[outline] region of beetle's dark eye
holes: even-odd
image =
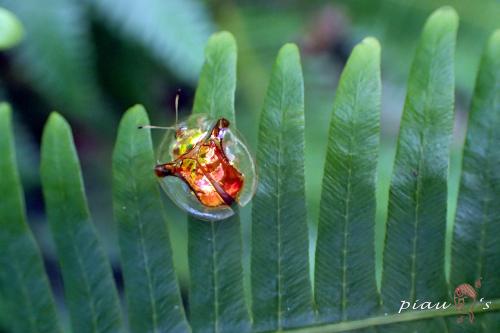
[[[179,126],[175,132],[175,137],[178,138],[182,137],[184,132],[187,129],[183,126],[180,127]]]

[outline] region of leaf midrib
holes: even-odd
[[[148,282],[147,289],[148,287],[148,294],[151,306],[152,313],[153,327],[153,332],[158,332],[158,316],[156,307],[156,303],[154,297],[152,289],[152,283],[151,274],[149,266],[149,259],[146,251],[145,242],[144,244],[143,221],[142,216],[139,209],[139,200],[137,196],[137,184],[134,177],[132,177],[131,181],[133,192],[133,200],[134,206],[138,209],[134,209],[135,214],[139,229],[139,239],[141,251],[141,255],[144,263],[146,277]],[[136,159],[136,152],[134,143],[133,142],[130,144],[131,150],[131,155],[132,159]]]
[[[415,219],[413,241],[411,258],[412,262],[411,267],[411,277],[410,300],[413,301],[416,295],[416,262],[418,243],[418,228],[420,217],[419,211],[421,198],[420,198],[422,182],[421,172],[424,164],[425,153],[424,152],[426,140],[427,128],[426,127],[423,133],[420,133],[419,160],[416,172],[415,206],[414,215]],[[424,124],[428,124],[429,115],[429,111],[432,107],[431,98],[433,95],[428,93],[431,89],[431,75],[434,71],[436,59],[437,47],[440,42],[441,36],[435,42],[430,59],[429,72],[426,79],[424,95],[425,100],[423,112]]]
[[[348,230],[348,225],[350,222],[350,209],[352,177],[352,159],[353,135],[349,135],[348,169],[347,186],[345,198],[345,205],[343,233],[342,256],[342,285],[341,308],[342,321],[347,319],[346,307],[347,305],[347,292],[346,288],[347,270],[347,256]],[[355,122],[356,122],[359,109],[358,110],[359,91],[362,79],[362,78],[358,76],[352,115],[353,115],[349,123],[350,130],[349,133],[356,133],[353,129]]]
[[[419,212],[420,208],[420,203],[421,183],[421,176],[422,166],[424,161],[424,157],[423,148],[425,144],[425,135],[421,135],[421,145],[419,148],[419,161],[418,166],[416,172],[417,177],[414,195],[415,196],[414,223],[413,237],[412,241],[411,268],[411,280],[410,295],[409,299],[413,302],[415,298],[416,290],[415,284],[416,280],[416,262],[418,242],[418,229],[420,216]]]
[[[214,332],[219,332],[219,294],[218,285],[217,262],[217,257],[216,232],[214,226],[215,222],[209,222],[211,226],[212,260],[213,282],[213,289],[214,321],[213,325],[214,329]],[[217,75],[212,75],[212,81],[210,86],[211,90],[210,97],[209,115],[215,118],[218,118],[217,110],[215,100],[216,93],[212,91],[217,85]],[[221,61],[212,61],[213,72],[218,73],[220,72]],[[232,120],[234,123],[234,115]]]
[[[482,219],[479,246],[479,258],[477,265],[477,272],[476,276],[481,278],[483,269],[484,259],[484,242],[486,237],[486,233],[487,223],[489,211],[491,200],[487,199],[483,199]],[[493,135],[491,126],[488,126],[487,135],[487,139],[485,156],[487,157],[490,156],[491,144]],[[485,172],[487,176],[487,179],[491,179],[491,169],[490,158],[486,158],[486,163]],[[497,110],[496,105],[497,99],[494,97],[491,110]],[[487,180],[486,185],[490,192],[492,191],[491,182]],[[493,86],[496,87],[498,86],[498,80],[495,75],[495,81]]]
[[[381,315],[358,320],[354,320],[345,322],[341,322],[333,324],[323,324],[311,326],[305,326],[300,328],[280,330],[280,333],[331,333],[348,331],[399,323],[421,320],[426,319],[430,319],[450,316],[459,315],[454,306],[450,306],[448,309],[418,310],[404,311],[406,312],[400,314],[396,313],[388,315]],[[496,313],[500,311],[500,298],[491,300],[490,308],[486,310],[483,309],[484,304],[476,304],[473,309],[474,314],[489,313]]]
[[[0,163],[1,169],[7,168],[7,175],[11,171],[14,176],[14,184],[13,188],[19,204],[16,208],[20,217],[17,223],[20,225],[26,223],[26,217],[23,205],[23,198],[21,192],[21,186],[18,175],[15,175],[17,172],[15,152],[13,142],[8,139],[12,139],[12,133],[7,124],[7,142],[6,146],[9,153],[6,157],[5,162]],[[33,330],[33,332],[36,331],[36,317],[32,300],[27,291],[25,283],[19,283],[20,288],[22,295],[26,302],[29,314],[28,319],[29,325]],[[17,258],[15,256],[13,261],[11,260],[15,275],[19,277],[16,281],[20,281],[24,280]],[[29,237],[30,239],[29,230],[25,230],[24,237]],[[10,121],[10,113],[7,111],[7,120]],[[8,170],[9,168],[13,169]]]
[[[281,77],[279,106],[278,110],[283,110],[280,114],[280,129],[278,132],[278,139],[277,160],[278,160],[277,167],[277,191],[276,195],[277,207],[277,249],[278,253],[277,268],[277,293],[278,297],[277,312],[278,330],[281,331],[283,326],[282,295],[282,279],[281,268],[282,264],[281,241],[281,190],[282,182],[280,168],[282,164],[283,134],[283,127],[285,115],[287,110],[283,108],[285,98],[284,87],[284,83],[282,79],[285,75],[282,68]]]
[[[78,268],[81,273],[80,276],[82,277],[84,290],[86,295],[89,299],[89,306],[91,314],[92,326],[93,332],[98,332],[96,317],[97,317],[96,313],[95,304],[94,293],[91,292],[89,282],[88,275],[84,267],[83,263],[82,258],[78,249],[76,246],[74,234],[68,230],[69,237],[72,238],[70,242],[75,251],[75,253],[77,260],[77,264]],[[61,172],[61,161],[57,157],[52,160],[53,164],[53,168],[59,172],[55,172],[56,176],[56,182],[59,188],[64,189],[61,192],[63,202],[68,202],[68,197],[64,180],[61,176],[66,173]],[[68,206],[66,205],[62,205],[62,209],[65,216],[69,216],[66,214]],[[59,143],[56,143],[52,146],[57,147]],[[85,213],[89,216],[89,211]]]
[[[211,226],[211,230],[212,238],[211,236],[212,250],[212,263],[213,277],[214,309],[214,332],[219,332],[218,325],[219,310],[218,289],[218,284],[217,263],[216,238],[216,233],[214,229],[214,224],[217,222],[209,222]]]
[[[44,268],[39,249],[30,228],[27,223],[25,207],[24,195],[18,169],[14,141],[12,125],[12,113],[8,104],[0,103],[0,129],[4,130],[0,138],[5,140],[0,146],[0,150],[5,154],[4,158],[0,159],[0,169],[3,175],[8,174],[12,182],[7,182],[5,189],[11,190],[12,198],[15,202],[10,207],[16,211],[11,219],[4,225],[3,220],[0,226],[2,229],[10,226],[13,230],[7,230],[7,238],[13,238],[13,243],[6,242],[6,253],[11,252],[11,248],[15,249],[17,243],[29,242],[26,255],[31,262],[30,266],[41,266],[41,271],[39,269],[30,276],[26,276],[26,271],[21,268],[20,260],[25,257],[14,255],[7,265],[11,267],[16,277],[15,281],[19,283],[13,283],[12,288],[15,289],[14,285],[18,286],[27,311],[27,320],[31,332],[36,332],[39,325],[37,318],[37,307],[33,301],[33,293],[28,292],[27,286],[31,283],[25,283],[30,278],[43,285],[40,288],[48,290],[40,290],[39,297],[46,302],[44,305],[44,310],[54,310],[53,298]],[[47,324],[54,328],[56,332],[60,332],[59,324],[56,312],[53,322]],[[10,302],[4,302],[10,311],[11,307]],[[6,185],[3,182],[0,186]]]
[[[24,283],[20,283],[19,286],[20,286],[20,290],[24,299],[26,300],[26,304],[28,309],[29,315],[28,317],[29,325],[32,329],[32,332],[36,332],[37,327],[36,322],[36,317],[33,303],[26,288],[26,284]],[[20,278],[15,280],[19,281],[24,280],[22,277],[22,271],[19,266],[17,260],[12,260],[15,274]]]

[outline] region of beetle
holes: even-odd
[[[213,119],[205,114],[194,114],[181,124],[176,123],[175,127],[141,126],[139,128],[162,129],[167,129],[157,153],[158,162],[154,168],[154,172],[157,177],[164,192],[181,208],[197,218],[212,221],[224,219],[234,214],[237,205],[244,206],[250,201],[255,191],[257,179],[254,160],[240,134],[234,129],[230,127],[231,123],[225,118]],[[178,95],[176,101],[176,120],[177,116]]]
[[[211,130],[206,133],[204,137],[196,141],[194,145],[190,145],[189,149],[181,150],[184,143],[178,143],[174,149],[174,154],[178,156],[174,161],[156,165],[154,169],[157,177],[175,176],[184,181],[202,204],[208,207],[218,207],[222,205],[231,206],[238,198],[238,196],[245,183],[245,176],[230,162],[223,149],[224,139],[224,135],[229,126],[229,121],[224,118],[219,118]],[[184,138],[183,131],[181,128],[177,133],[177,137]],[[193,140],[189,136],[186,140]]]

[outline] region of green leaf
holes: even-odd
[[[497,202],[500,197],[500,150],[500,133],[498,129],[500,125],[500,29],[491,36],[485,50],[480,67],[468,122],[468,129],[463,158],[461,181],[454,229],[450,283],[452,290],[460,284],[467,283],[473,286],[477,279],[482,278],[482,286],[478,291],[479,297],[483,297],[487,300],[500,297],[500,243],[497,238],[500,233],[500,207]],[[473,332],[495,332],[500,331],[500,313],[481,315],[481,325]]]
[[[342,321],[361,318],[374,313],[378,307],[379,301],[375,278],[374,227],[376,210],[375,192],[378,151],[381,95],[380,60],[380,47],[378,41],[372,38],[367,38],[354,48],[343,72],[337,90],[330,127],[321,201],[316,253],[315,278],[315,297],[321,321]]]
[[[188,248],[190,275],[190,292],[189,296],[190,316],[190,322],[194,332],[250,332],[250,320],[244,297],[243,287],[241,238],[239,216],[234,216],[224,220],[212,222],[203,221],[190,217],[188,221],[189,242]]]
[[[26,333],[54,333],[61,332],[52,295],[43,264],[40,252],[26,221],[24,200],[16,163],[11,123],[11,112],[9,106],[5,104],[0,104],[0,175],[0,237],[0,294],[6,303],[9,314],[13,332]],[[33,167],[28,165],[22,167]]]
[[[120,307],[109,263],[99,242],[96,231],[91,219],[87,204],[79,162],[74,145],[70,127],[60,115],[53,113],[50,117],[45,128],[42,141],[41,175],[48,219],[50,223],[56,245],[64,282],[66,300],[70,310],[73,332],[122,332],[122,324]]]
[[[143,106],[134,106],[125,113],[120,124],[113,157],[113,197],[114,215],[117,222],[122,265],[128,305],[128,313],[131,331],[136,333],[173,331],[178,332],[186,332],[190,330],[185,318],[177,280],[173,264],[169,237],[165,217],[164,209],[153,170],[154,162],[151,138],[148,131],[139,130],[137,126],[150,124]]]
[[[432,14],[426,23],[411,68],[406,101],[403,113],[389,198],[388,218],[382,282],[383,311],[391,313],[398,310],[402,300],[413,302],[418,299],[435,302],[447,300],[447,290],[444,272],[444,242],[445,238],[449,147],[453,125],[454,85],[454,53],[458,19],[456,12],[450,8],[441,8]],[[422,326],[416,325],[410,330],[430,332],[443,332],[444,321],[436,321]]]
[[[368,318],[332,324],[324,324],[283,331],[292,333],[319,333],[350,332],[360,332],[355,330],[376,326],[378,332],[386,332],[390,324],[397,323],[401,323],[400,328],[402,329],[395,331],[399,333],[404,332],[411,332],[412,324],[413,321],[439,318],[446,317],[452,318],[456,321],[457,311],[456,307],[451,306],[446,309],[418,310],[408,310],[401,313],[387,314],[376,316],[370,316]],[[484,304],[479,304],[479,302],[474,305],[473,311],[482,315],[489,311],[500,311],[500,300],[496,299],[491,302],[489,309],[485,309]],[[469,328],[476,332],[474,329],[481,324],[478,322],[472,325],[465,323],[457,331],[450,331],[445,328],[441,332],[453,332],[460,333]],[[422,332],[429,332],[425,328]]]
[[[34,88],[46,98],[58,109],[72,113],[101,127],[107,114],[102,113],[102,106],[97,85],[94,74],[93,61],[93,48],[89,37],[90,28],[86,19],[85,6],[83,2],[68,0],[57,0],[45,1],[42,6],[38,0],[0,0],[0,4],[5,6],[18,16],[23,23],[26,31],[26,37],[23,43],[15,50],[17,55],[14,59],[19,70],[30,81]]]
[[[111,25],[119,29],[126,37],[136,41],[146,48],[174,73],[184,80],[195,81],[202,66],[203,60],[203,46],[213,28],[205,5],[198,1],[186,0],[91,0],[100,15]]]
[[[207,332],[246,332],[250,330],[250,320],[244,297],[243,286],[242,252],[240,218],[238,210],[235,215],[222,221],[209,222],[190,217],[188,221],[188,248],[190,275],[190,292],[189,296],[190,312],[190,321],[194,331]],[[223,116],[230,121],[231,126],[235,127],[234,104],[234,98],[236,83],[236,44],[233,36],[226,32],[219,32],[210,38],[205,51],[205,60],[196,93],[193,114],[205,113],[215,119]]]
[[[236,43],[233,36],[227,32],[220,32],[215,34],[209,39],[205,51],[205,62],[202,69],[196,92],[193,110],[193,114],[207,114],[214,118],[224,117],[234,124],[235,118],[235,111],[234,107],[236,84],[236,62],[237,54]]]
[[[21,23],[16,16],[9,11],[5,9],[0,7],[0,50],[5,50],[13,47],[21,41],[23,37],[23,28]]]
[[[278,330],[308,324],[313,320],[311,284],[309,277],[308,235],[304,177],[304,100],[302,72],[299,53],[296,45],[286,44],[279,52],[271,77],[261,116],[258,137],[257,161],[259,182],[253,204],[251,273],[254,326],[257,331]]]

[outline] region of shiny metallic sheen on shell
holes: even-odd
[[[230,127],[230,122],[223,118],[214,121],[203,115],[193,115],[174,132],[167,134],[164,138],[158,152],[158,161],[171,160],[166,163],[160,162],[155,168],[155,173],[160,179],[162,187],[169,197],[180,207],[198,218],[212,221],[226,218],[234,214],[235,204],[244,205],[249,202],[255,191],[256,179],[254,162],[246,146],[238,135]]]

